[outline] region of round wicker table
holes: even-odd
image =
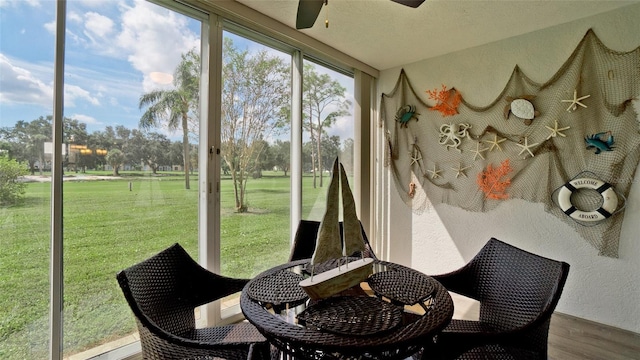
[[[376,260],[371,275],[358,286],[322,300],[311,300],[297,283],[310,276],[309,259],[289,263],[269,269],[252,279],[243,289],[240,302],[245,317],[274,345],[286,354],[296,358],[309,359],[357,358],[362,359],[404,359],[432,343],[434,338],[449,322],[453,314],[453,302],[447,290],[432,278],[420,272],[397,264]],[[333,261],[315,267],[314,274],[338,265]]]

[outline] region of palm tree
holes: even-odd
[[[149,106],[140,119],[139,126],[144,129],[148,129],[152,127],[160,127],[164,122],[169,130],[176,130],[181,127],[183,138],[183,160],[185,179],[185,189],[190,189],[189,173],[190,168],[189,121],[190,114],[197,109],[199,98],[200,60],[200,56],[194,48],[187,53],[182,55],[182,60],[174,72],[173,84],[175,88],[171,90],[154,90],[141,96],[139,102],[140,109]]]
[[[323,139],[327,134],[326,129],[331,127],[336,122],[339,117],[350,115],[349,109],[351,102],[345,98],[345,94],[346,90],[337,80],[333,80],[328,74],[319,74],[316,70],[315,64],[307,63],[304,66],[303,98],[304,118],[309,121],[303,125],[305,130],[309,131],[310,139],[313,145],[311,153],[312,159],[313,183],[313,187],[316,188],[316,174],[319,174],[320,181],[319,186],[323,187],[323,157],[322,153]]]

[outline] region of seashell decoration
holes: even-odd
[[[513,114],[519,118],[524,119],[533,119],[535,116],[535,112],[533,104],[529,101],[524,99],[516,99],[511,102],[510,108]]]
[[[533,95],[522,95],[516,98],[510,97],[506,97],[507,104],[504,109],[504,116],[506,120],[512,112],[516,117],[526,120],[525,121],[525,125],[530,125],[535,117],[540,115],[539,111],[536,111],[532,102],[531,101],[537,96]]]

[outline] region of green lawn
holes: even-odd
[[[198,215],[198,177],[191,176],[191,190],[184,190],[184,180],[178,173],[155,177],[130,173],[119,180],[66,181],[63,186],[64,210],[64,332],[65,354],[97,346],[96,339],[111,340],[134,331],[135,323],[115,279],[117,272],[176,242],[181,243],[193,257],[197,257]],[[48,359],[49,315],[50,183],[29,183],[24,204],[0,210],[0,359]],[[222,221],[221,273],[237,277],[250,277],[269,267],[287,261],[289,250],[290,179],[279,174],[265,173],[264,178],[248,180],[249,213],[235,214],[232,182],[226,178],[221,183]],[[310,178],[304,178],[303,214],[316,213],[324,200],[324,189],[312,189]]]

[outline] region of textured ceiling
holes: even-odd
[[[330,0],[328,5],[323,8],[313,28],[300,31],[373,67],[382,70],[519,35],[637,3],[637,1],[543,0],[514,1],[508,0],[479,1],[475,0],[427,0],[417,10],[388,0]],[[298,0],[236,0],[294,29]],[[328,16],[329,28],[325,28],[324,21]]]

